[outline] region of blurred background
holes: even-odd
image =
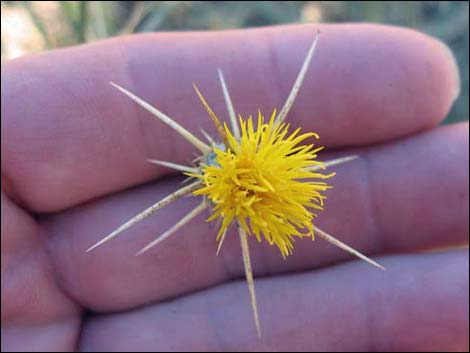
[[[314,22],[353,22],[360,21],[390,24],[412,27],[436,37],[447,43],[453,51],[457,59],[462,79],[462,92],[445,123],[469,119],[469,1],[463,1],[1,1],[1,57],[2,61],[44,50],[98,40],[107,37],[138,32],[182,30],[206,30],[251,27],[289,23]]]

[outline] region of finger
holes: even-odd
[[[38,212],[59,210],[95,197],[147,181],[168,171],[145,162],[148,158],[173,161],[179,163],[187,162],[193,158],[191,145],[111,86],[109,80],[118,83],[154,105],[193,132],[198,134],[200,127],[213,132],[212,124],[191,88],[191,82],[197,83],[216,112],[227,122],[227,115],[216,71],[218,66],[223,69],[237,112],[244,114],[255,113],[259,107],[266,114],[283,104],[314,36],[316,27],[302,25],[238,31],[153,34],[119,38],[95,44],[51,52],[2,64],[2,172],[12,180],[12,186],[27,207]],[[365,25],[320,25],[322,36],[306,79],[288,120],[309,130],[314,130],[324,136],[321,143],[330,146],[357,145],[386,140],[429,127],[443,119],[457,93],[458,79],[455,63],[450,52],[442,43],[414,31],[383,26]]]
[[[1,198],[1,310],[2,339],[1,343],[2,351],[63,350],[73,349],[79,332],[80,322],[80,310],[57,285],[50,260],[44,250],[38,226],[31,217],[18,207],[2,193]]]
[[[75,351],[76,345],[80,331],[81,323],[79,317],[69,317],[49,322],[38,324],[29,324],[14,326],[6,325],[1,327],[1,333],[2,337],[1,344],[2,352],[54,352]]]
[[[243,264],[237,234],[233,232],[228,234],[219,256],[216,256],[216,224],[205,222],[201,216],[146,254],[135,257],[135,253],[175,223],[197,204],[197,199],[189,198],[165,209],[94,251],[86,253],[87,248],[136,213],[179,185],[171,181],[122,193],[45,220],[43,224],[49,237],[50,252],[70,295],[87,307],[98,311],[123,310],[150,302],[163,300],[243,276]],[[421,135],[372,149],[359,150],[360,160],[342,165],[332,183],[336,186],[328,194],[326,209],[315,224],[361,252],[371,255],[380,253],[430,249],[435,247],[468,244],[468,123],[440,128]],[[264,242],[259,244],[250,236],[251,254],[255,276],[261,276],[320,267],[351,259],[351,255],[320,239],[303,239],[296,242],[294,254],[285,261],[276,249]],[[370,266],[371,273],[377,270]]]
[[[80,347],[85,350],[98,351],[104,350],[177,351],[189,348],[195,351],[378,351],[468,351],[469,305],[468,276],[469,261],[468,250],[438,254],[394,256],[383,260],[389,270],[372,272],[364,265],[355,263],[302,274],[258,280],[257,287],[263,336],[258,340],[252,321],[246,285],[243,281],[228,284],[166,303],[143,308],[130,312],[92,317],[85,323]]]

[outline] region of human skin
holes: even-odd
[[[198,203],[194,198],[181,199],[88,254],[86,249],[135,214],[177,189],[182,179],[169,170],[145,162],[150,158],[186,163],[194,157],[192,146],[108,84],[110,80],[132,91],[198,135],[200,128],[216,133],[190,85],[196,83],[221,119],[228,120],[215,69],[222,68],[237,111],[245,116],[260,108],[266,115],[283,104],[316,31],[309,25],[217,32],[160,33],[121,37],[87,45],[48,52],[2,63],[1,146],[2,189],[1,204],[1,289],[2,351],[61,350],[405,350],[468,351],[469,347],[469,228],[468,123],[438,127],[458,94],[458,72],[450,51],[439,41],[413,31],[396,27],[359,25],[320,25],[321,37],[312,64],[288,120],[293,126],[318,133],[328,150],[320,156],[322,160],[355,153],[361,158],[337,167],[325,208],[314,224],[386,266],[385,272],[365,264],[320,239],[296,240],[294,254],[284,261],[276,248],[249,238],[263,335],[258,340],[252,317],[238,240],[234,232],[228,234],[220,255],[216,257],[215,224],[205,222],[203,215],[144,255],[133,255]]]

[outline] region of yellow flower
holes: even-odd
[[[201,179],[206,186],[193,192],[194,195],[204,195],[211,202],[213,214],[207,220],[222,219],[220,230],[216,240],[220,240],[234,220],[243,227],[247,234],[254,234],[259,242],[263,235],[270,245],[276,244],[284,257],[292,253],[294,237],[313,236],[313,227],[312,220],[315,215],[311,209],[321,210],[325,196],[321,192],[331,187],[324,182],[317,180],[331,177],[334,173],[326,175],[309,171],[313,164],[323,167],[322,163],[315,160],[322,147],[314,148],[314,144],[302,145],[301,143],[310,138],[319,138],[315,133],[300,134],[300,128],[288,135],[289,126],[285,123],[275,124],[276,111],[274,110],[268,123],[264,123],[264,118],[259,111],[256,129],[251,115],[246,121],[240,118],[241,135],[238,141],[225,124],[224,129],[229,145],[216,147],[201,165],[201,173],[187,173],[191,176]]]
[[[202,198],[201,203],[161,235],[142,249],[136,254],[142,254],[176,232],[208,207],[212,207],[212,214],[208,220],[221,219],[221,226],[216,238],[219,243],[217,253],[221,249],[228,227],[234,222],[238,228],[243,260],[257,334],[261,337],[261,332],[247,237],[253,234],[260,242],[263,236],[269,244],[278,246],[283,257],[292,253],[294,238],[304,236],[313,238],[314,234],[379,268],[384,268],[377,263],[313,225],[314,211],[323,209],[324,191],[331,187],[321,180],[331,177],[335,173],[325,174],[317,172],[327,167],[352,160],[357,156],[349,156],[325,162],[316,161],[318,151],[323,147],[315,147],[313,143],[303,144],[309,139],[319,137],[314,133],[300,133],[300,128],[289,134],[289,125],[284,122],[301,86],[319,38],[318,33],[308,52],[290,93],[279,113],[273,112],[267,123],[259,112],[256,127],[251,116],[246,120],[240,118],[238,123],[222,72],[219,69],[219,77],[231,125],[231,130],[219,120],[196,87],[196,92],[223,140],[223,144],[217,144],[207,134],[208,144],[202,141],[171,118],[121,86],[111,83],[116,88],[177,132],[201,152],[200,164],[196,166],[181,165],[166,161],[148,160],[153,163],[181,171],[193,178],[193,182],[172,193],[136,215],[90,247],[87,251],[94,249],[165,206],[191,193]]]

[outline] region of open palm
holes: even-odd
[[[198,202],[189,197],[172,204],[89,254],[86,249],[130,217],[179,187],[182,178],[146,162],[147,157],[185,163],[193,158],[192,146],[110,86],[109,81],[120,83],[194,132],[213,129],[190,84],[196,82],[220,118],[226,115],[216,69],[222,67],[238,112],[245,116],[260,109],[267,114],[283,103],[315,32],[310,25],[221,32],[150,34],[117,38],[95,44],[51,52],[2,64],[2,282],[2,350],[461,350],[468,350],[469,249],[451,249],[468,243],[468,123],[434,128],[446,115],[458,92],[458,74],[449,50],[436,40],[409,30],[373,25],[322,25],[322,38],[300,94],[288,118],[291,125],[319,133],[329,152],[323,154],[322,159],[354,153],[362,158],[337,167],[325,209],[315,223],[370,257],[378,257],[388,271],[379,271],[321,240],[297,240],[294,254],[285,262],[275,249],[250,239],[263,337],[258,340],[252,319],[238,237],[229,233],[220,254],[216,257],[215,226],[204,221],[205,214],[148,253],[135,257],[136,252],[175,222]]]

